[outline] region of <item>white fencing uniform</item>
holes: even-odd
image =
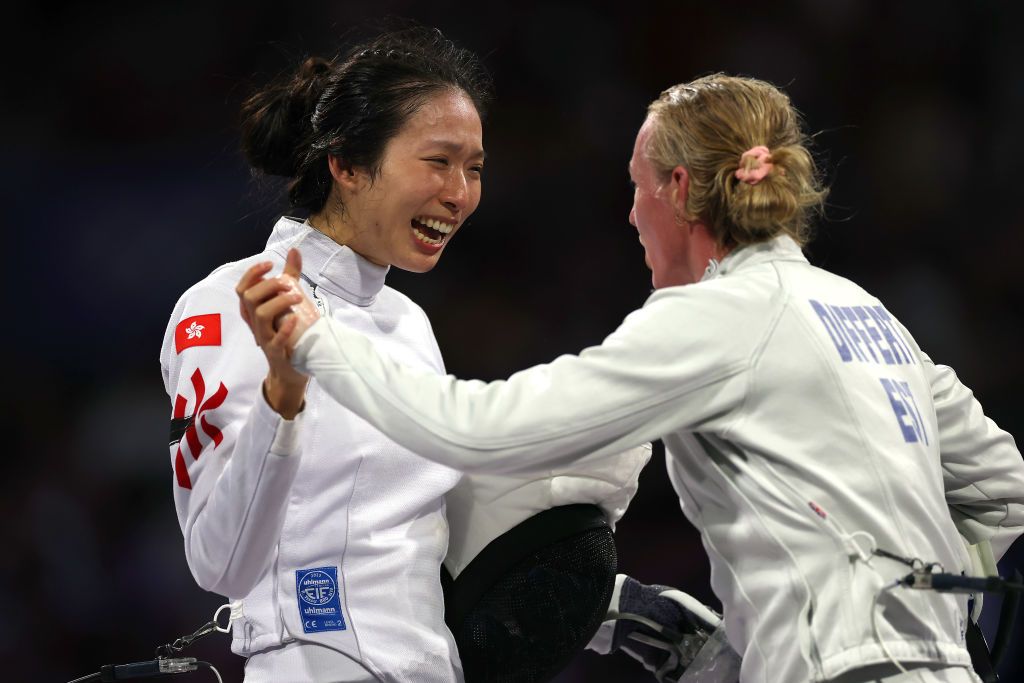
[[[333,320],[369,335],[382,350],[433,375],[444,370],[427,317],[407,297],[383,285],[387,269],[374,265],[302,223],[283,217],[276,225],[264,253],[220,268],[182,295],[171,318],[161,354],[163,375],[179,433],[171,448],[174,496],[190,569],[201,587],[242,602],[242,617],[233,622],[233,651],[252,658],[247,666],[247,679],[287,681],[274,672],[294,670],[294,681],[354,680],[333,667],[348,660],[314,646],[310,656],[295,654],[294,642],[316,644],[361,663],[371,678],[387,681],[461,682],[461,667],[453,640],[444,623],[439,571],[448,544],[444,499],[462,474],[417,457],[329,398],[313,379],[306,392],[305,407],[295,421],[285,421],[266,404],[260,389],[268,364],[240,315],[235,287],[247,267],[266,259],[282,267],[289,247],[297,247],[303,255],[305,287]],[[301,656],[305,669],[283,666],[277,658]]]
[[[591,503],[601,508],[612,529],[625,512],[638,487],[639,473],[650,459],[651,447],[649,442],[621,453],[599,458],[587,457],[564,467],[544,468],[495,475],[479,472],[466,476],[447,497],[447,511],[450,529],[449,550],[444,563],[453,578],[457,577],[489,542],[538,513],[558,506],[582,503]]]
[[[411,300],[383,285],[387,269],[377,267],[300,222],[283,217],[277,224],[264,253],[220,268],[180,298],[166,333],[161,358],[165,384],[180,425],[191,424],[171,445],[175,500],[190,568],[201,587],[242,601],[244,617],[234,622],[233,651],[248,657],[246,681],[284,681],[289,671],[296,681],[373,680],[459,681],[462,675],[454,644],[444,622],[439,580],[441,557],[455,578],[491,540],[540,511],[571,503],[597,503],[613,527],[636,492],[639,473],[650,457],[650,444],[560,469],[539,468],[510,475],[466,476],[416,457],[325,396],[314,380],[307,389],[305,410],[293,421],[283,420],[266,403],[259,391],[268,365],[239,313],[235,284],[247,268],[264,259],[281,266],[290,246],[302,251],[306,290],[332,318],[372,336],[387,352],[429,372],[443,373],[443,362],[427,318]],[[299,613],[298,582],[306,576],[308,592],[335,581],[338,601],[323,592],[324,606],[303,603],[306,609],[339,609],[325,630],[321,618],[309,630]],[[446,547],[445,496],[452,525],[451,544]]]
[[[383,356],[358,332],[322,319],[303,335],[293,359],[297,369],[311,373],[325,390],[403,445],[430,459],[468,472],[495,472],[563,466],[585,455],[598,458],[663,436],[671,475],[685,513],[700,531],[712,565],[712,587],[722,602],[729,641],[743,657],[742,681],[764,683],[825,680],[888,658],[873,634],[872,615],[884,645],[899,661],[970,666],[963,640],[964,604],[956,596],[883,587],[910,571],[904,564],[870,554],[874,548],[941,564],[948,573],[968,570],[970,563],[962,541],[990,540],[998,558],[1024,529],[1024,464],[1012,438],[984,416],[979,404],[948,368],[934,365],[878,300],[850,281],[811,266],[791,238],[780,237],[768,243],[736,250],[695,285],[659,289],[601,345],[490,383],[435,376]]]

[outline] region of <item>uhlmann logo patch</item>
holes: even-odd
[[[341,611],[336,567],[321,567],[296,571],[296,588],[299,612],[302,619],[304,632],[309,633],[326,631],[345,630],[347,627]]]

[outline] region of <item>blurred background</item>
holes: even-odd
[[[252,180],[238,150],[237,108],[250,89],[309,54],[332,54],[353,30],[388,15],[419,19],[486,57],[499,95],[484,129],[488,159],[482,206],[429,276],[392,272],[388,280],[427,309],[451,372],[488,380],[600,341],[650,293],[650,280],[628,213],[632,201],[626,166],[647,103],[671,84],[718,70],[764,78],[784,87],[805,116],[832,191],[826,219],[808,253],[814,263],[856,280],[887,303],[935,360],[954,366],[1001,427],[1023,436],[1024,224],[1021,125],[1024,55],[1017,2],[811,0],[741,3],[553,3],[373,2],[97,2],[68,5],[9,0],[6,4],[0,130],[6,233],[13,240],[6,290],[17,302],[5,328],[6,493],[0,499],[0,679],[59,682],[97,671],[102,664],[152,658],[154,649],[208,620],[222,599],[197,589],[187,569],[172,501],[166,433],[171,408],[161,382],[157,353],[176,297],[217,265],[260,251],[276,217],[286,210],[279,185]],[[679,510],[659,452],[643,475],[639,497],[619,528],[621,568],[643,580],[680,586],[713,605],[704,552]],[[558,681],[652,681],[630,660],[582,654]],[[226,681],[241,681],[242,660],[229,653],[227,636],[213,634],[193,653],[218,665]],[[1024,627],[1019,623],[1003,680],[1024,681]],[[1017,543],[1002,567],[1024,566],[1024,544]],[[214,680],[202,671],[176,680]]]

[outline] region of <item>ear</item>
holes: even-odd
[[[674,210],[681,216],[687,216],[686,205],[688,197],[689,175],[687,169],[681,166],[676,166],[672,171],[669,181]]]
[[[359,185],[359,174],[356,169],[344,162],[340,157],[333,155],[328,155],[328,163],[331,174],[334,180],[343,188],[351,192],[357,190]]]

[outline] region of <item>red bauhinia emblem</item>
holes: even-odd
[[[180,354],[184,349],[195,346],[221,346],[221,333],[220,314],[207,314],[186,318],[178,323],[175,329],[175,351]]]
[[[174,467],[177,483],[184,488],[191,490],[192,486],[182,449],[182,441],[187,442],[192,460],[198,460],[202,451],[202,446],[198,432],[197,425],[209,439],[213,441],[215,449],[223,440],[223,435],[220,429],[208,422],[204,413],[222,405],[229,392],[222,382],[216,391],[204,402],[206,387],[201,371],[197,368],[191,377],[196,399],[196,410],[192,415],[186,418],[188,399],[180,394],[176,395],[172,418],[172,432],[175,424],[181,424],[184,428],[183,438],[178,439]]]

